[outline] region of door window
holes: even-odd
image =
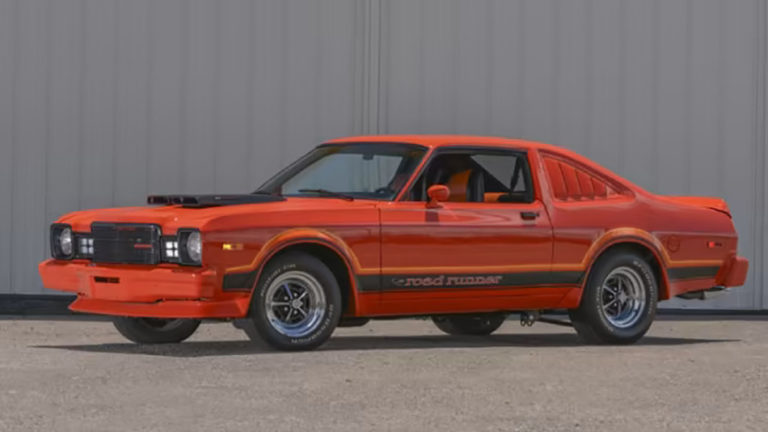
[[[410,201],[428,201],[426,190],[431,186],[438,184],[446,185],[450,191],[449,202],[514,203],[529,203],[533,201],[533,194],[530,171],[526,153],[501,150],[468,150],[460,151],[451,149],[442,151],[432,158],[427,167],[414,184],[408,196]]]

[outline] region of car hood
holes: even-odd
[[[341,199],[321,197],[288,197],[281,200],[273,200],[265,202],[192,207],[178,204],[152,205],[136,207],[124,207],[76,211],[63,216],[56,222],[70,224],[75,231],[85,232],[90,231],[90,226],[93,222],[138,223],[156,224],[162,227],[164,233],[169,234],[175,233],[178,228],[220,229],[230,222],[248,220],[253,225],[259,225],[259,220],[274,222],[284,220],[287,214],[304,215],[301,219],[308,220],[314,212],[343,211],[376,207],[379,201],[365,200],[346,201]]]

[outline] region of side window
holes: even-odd
[[[426,190],[432,185],[441,184],[448,186],[450,193],[449,202],[507,202],[511,203],[532,202],[533,196],[530,172],[526,153],[500,150],[474,151],[447,150],[432,158],[427,167],[410,191],[409,197],[411,201],[428,201]]]
[[[620,191],[608,182],[600,177],[577,165],[559,157],[544,155],[544,161],[551,187],[552,186],[554,198],[561,201],[573,201],[596,200],[606,199],[621,195]]]

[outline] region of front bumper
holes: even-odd
[[[44,286],[49,289],[75,293],[79,298],[69,306],[72,311],[111,315],[168,318],[238,318],[246,315],[249,301],[247,293],[223,294],[219,291],[220,281],[215,271],[209,269],[171,265],[146,266],[142,265],[95,265],[88,261],[62,261],[50,259],[39,264],[39,270]]]

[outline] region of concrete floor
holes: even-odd
[[[268,352],[249,343],[241,332],[228,324],[204,324],[191,340],[180,345],[138,346],[124,342],[108,321],[0,320],[0,431],[98,431],[141,430],[145,431],[304,430],[363,431],[368,430],[545,431],[600,430],[643,431],[667,430],[692,431],[765,431],[768,420],[768,320],[703,320],[695,319],[658,321],[641,344],[627,347],[580,346],[572,330],[540,323],[532,328],[521,328],[516,321],[507,322],[496,335],[486,338],[455,338],[441,335],[428,320],[376,321],[362,328],[339,329],[330,343],[318,351],[303,353]]]

